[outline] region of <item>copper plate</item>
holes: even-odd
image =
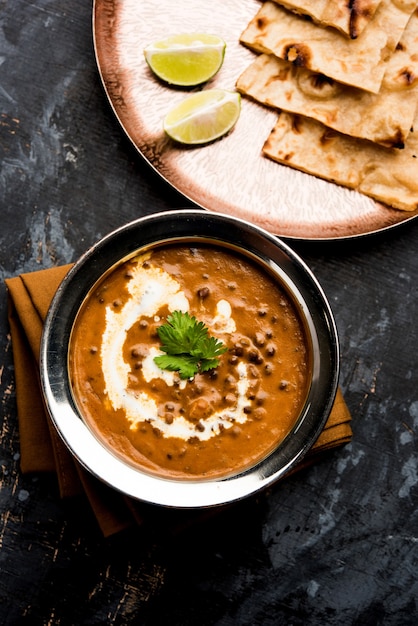
[[[193,148],[179,147],[166,137],[162,129],[162,119],[171,106],[185,97],[186,91],[165,86],[152,75],[143,57],[143,48],[149,43],[179,32],[211,32],[223,37],[227,45],[224,64],[216,77],[204,86],[234,89],[237,77],[252,61],[254,54],[239,43],[239,36],[261,5],[257,0],[124,0],[94,0],[93,29],[97,62],[105,89],[115,113],[127,135],[142,155],[160,175],[187,198],[200,207],[245,219],[282,237],[311,240],[351,238],[383,230],[415,218],[417,214],[390,209],[358,193],[275,163],[261,156],[261,148],[275,122],[276,113],[243,98],[241,116],[234,130],[226,137],[205,147]]]

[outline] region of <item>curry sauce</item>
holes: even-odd
[[[136,256],[120,264],[99,282],[85,301],[76,319],[70,343],[69,368],[74,399],[84,420],[97,437],[118,456],[144,470],[167,478],[210,479],[231,475],[257,463],[282,441],[296,422],[307,395],[311,371],[311,349],[299,311],[283,286],[257,263],[229,249],[199,243],[195,246],[183,244],[167,245]],[[177,372],[160,369],[153,359],[161,353],[158,329],[174,310],[186,311],[207,326],[211,335],[222,341],[228,349],[220,358],[218,367],[183,381]]]

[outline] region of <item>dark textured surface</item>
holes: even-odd
[[[1,290],[0,381],[1,385],[0,512],[0,623],[66,625],[114,624],[249,625],[410,625],[418,623],[418,384],[417,325],[418,223],[365,239],[338,243],[292,244],[317,274],[334,310],[341,340],[342,362],[341,385],[353,416],[353,443],[330,454],[325,460],[278,485],[267,495],[245,502],[204,524],[185,532],[174,541],[158,526],[146,533],[130,532],[104,541],[86,504],[60,502],[53,477],[21,475],[11,347],[7,323],[5,277],[75,260],[88,246],[110,230],[143,214],[185,205],[144,164],[121,132],[104,96],[95,65],[91,33],[91,5],[83,0],[0,1],[0,260]]]

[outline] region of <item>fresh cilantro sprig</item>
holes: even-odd
[[[178,371],[182,379],[192,378],[196,373],[203,372],[216,368],[219,364],[219,357],[228,350],[223,342],[209,335],[208,329],[202,322],[186,313],[177,310],[167,317],[167,322],[157,329],[158,335],[162,343],[161,350],[167,354],[154,357],[155,363],[162,369],[173,371]]]

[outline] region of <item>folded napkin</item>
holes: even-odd
[[[149,507],[119,493],[92,476],[75,460],[58,435],[44,407],[39,380],[39,361],[40,343],[43,325],[50,303],[59,285],[72,265],[58,267],[25,274],[6,280],[8,291],[8,314],[13,351],[21,458],[21,473],[56,472],[61,497],[66,498],[82,494],[86,494],[104,536],[108,536],[134,525],[141,525],[149,512]],[[323,431],[313,447],[297,469],[311,463],[325,451],[350,441],[352,434],[350,423],[351,417],[340,390],[338,390],[334,406]]]

